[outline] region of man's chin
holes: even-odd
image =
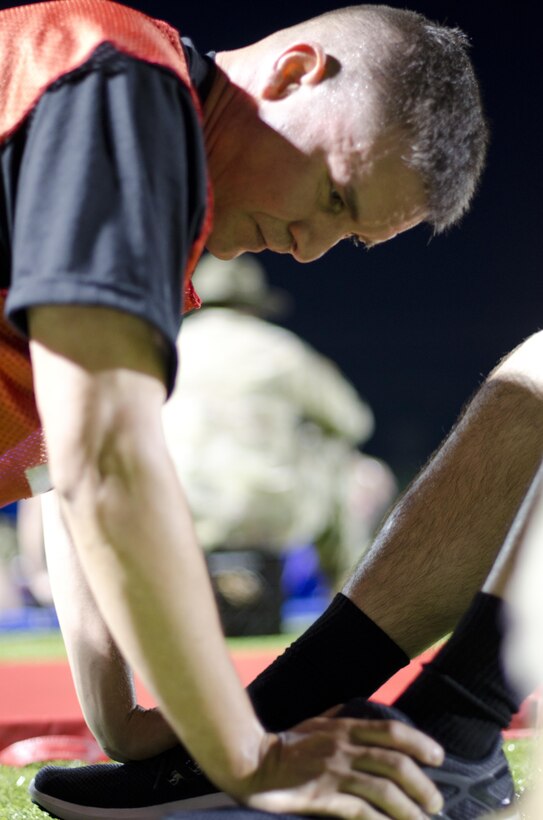
[[[241,248],[227,248],[227,249],[216,246],[211,242],[206,243],[206,250],[212,255],[220,260],[227,261],[238,257],[247,251],[247,249]]]
[[[227,261],[236,258],[241,255],[244,251],[234,251],[230,252],[216,252],[211,254],[220,260]]]
[[[208,238],[206,244],[206,248],[209,253],[219,259],[227,261],[236,258],[245,253],[258,253],[266,249],[266,243],[259,230],[255,238],[249,237],[239,237],[237,238],[229,236],[228,232],[221,232],[214,230]]]

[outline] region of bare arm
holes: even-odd
[[[38,308],[31,312],[32,353],[37,399],[48,442],[52,478],[88,584],[110,631],[129,662],[138,670],[174,728],[216,781],[234,791],[238,782],[251,775],[266,739],[238,682],[224,646],[202,556],[196,546],[188,510],[161,436],[160,411],[164,397],[162,354],[150,328],[137,320],[114,311],[80,308]]]
[[[543,453],[543,333],[537,333],[518,348],[494,371],[475,397],[452,433],[396,506],[369,552],[346,585],[344,592],[371,617],[412,656],[452,629],[474,594],[482,585],[499,551]]]
[[[49,574],[56,608],[77,694],[86,722],[103,749],[112,758],[120,761],[137,760],[153,756],[175,744],[178,738],[157,709],[143,709],[137,703],[131,670],[121,654],[95,603],[69,535],[63,523],[55,491],[42,496],[44,536]]]
[[[368,756],[356,727],[347,719],[315,719],[308,730],[277,736],[264,732],[238,680],[226,650],[203,557],[197,547],[186,503],[163,440],[160,411],[164,397],[162,351],[154,330],[134,317],[103,308],[39,307],[30,311],[31,345],[37,400],[47,439],[52,477],[89,589],[116,644],[155,697],[165,718],[214,782],[238,800],[265,809],[333,814],[348,818],[375,817],[365,798],[385,807],[390,818],[419,817],[420,811],[397,785],[362,772]],[[410,728],[401,741],[385,726],[390,745],[426,762],[436,762],[434,743]],[[400,784],[407,779],[412,799],[430,809],[435,806],[436,792],[419,770],[414,776],[395,775]]]

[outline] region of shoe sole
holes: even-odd
[[[524,820],[524,815],[516,809],[512,810],[497,810],[495,814],[490,810],[480,817],[484,820],[490,818],[498,820]],[[431,815],[439,820],[448,820],[451,815],[440,813],[436,815]]]
[[[237,805],[229,796],[221,792],[158,805],[128,809],[117,809],[79,806],[41,793],[37,790],[33,779],[29,786],[29,792],[31,799],[38,807],[63,820],[162,820],[167,813],[176,811],[221,808]],[[495,816],[501,820],[523,820],[523,815],[516,809],[502,811]],[[447,820],[448,815],[440,813],[434,817]]]
[[[137,808],[106,808],[87,806],[82,806],[58,799],[43,793],[36,789],[33,779],[28,787],[31,800],[42,809],[62,820],[162,820],[166,814],[176,811],[227,807],[237,805],[233,799],[221,792],[217,792],[183,800]]]

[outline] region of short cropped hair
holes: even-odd
[[[333,54],[341,63],[341,71],[332,81],[341,82],[351,96],[351,104],[356,106],[356,95],[371,90],[378,113],[380,130],[399,129],[405,140],[403,151],[406,164],[419,173],[426,189],[429,222],[437,234],[456,222],[467,209],[476,189],[484,166],[488,141],[488,133],[478,84],[469,55],[469,40],[462,31],[432,22],[417,12],[380,5],[357,5],[328,12],[300,25],[307,31],[313,29],[326,47],[330,44]]]

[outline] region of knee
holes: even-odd
[[[504,358],[491,373],[488,380],[490,383],[507,384],[523,388],[528,392],[541,399],[543,395],[543,331],[539,331],[526,339]]]

